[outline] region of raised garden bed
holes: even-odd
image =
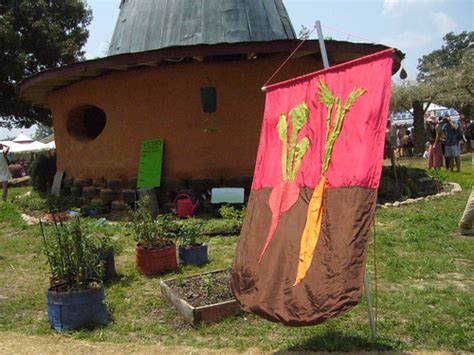
[[[225,317],[239,314],[241,310],[230,289],[230,269],[224,269],[211,272],[185,277],[179,277],[162,281],[160,283],[161,292],[163,296],[172,306],[176,308],[183,318],[194,326],[198,325],[202,322],[207,323],[215,322]]]

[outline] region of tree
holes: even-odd
[[[458,35],[449,32],[444,38],[445,44],[442,48],[420,58],[418,67],[419,71],[416,82],[409,82],[398,85],[392,85],[392,94],[391,105],[393,111],[404,111],[413,108],[414,124],[413,139],[416,153],[423,153],[424,145],[428,137],[425,129],[424,116],[430,104],[434,102],[455,108],[469,119],[473,105],[474,77],[474,32],[463,32]]]
[[[53,129],[49,126],[41,124],[38,124],[38,128],[37,128],[33,137],[34,140],[38,141],[43,139],[53,134],[54,133]]]
[[[86,26],[91,22],[92,14],[86,3],[81,0],[1,0],[0,5],[0,126],[9,128],[16,127],[28,127],[39,122],[51,126],[51,118],[48,110],[35,107],[23,102],[17,94],[16,85],[24,78],[46,69],[60,66],[84,59],[84,52],[80,50],[85,44],[89,34]]]
[[[419,82],[437,88],[437,102],[455,108],[466,117],[470,118],[473,105],[474,81],[473,61],[474,51],[474,32],[467,32],[465,31],[457,35],[449,32],[443,39],[445,43],[442,48],[420,58],[418,67],[419,73],[417,78]]]
[[[424,81],[434,74],[438,74],[437,72],[433,73],[433,70],[457,67],[461,64],[463,56],[467,50],[474,48],[474,32],[468,32],[464,31],[457,35],[451,32],[445,35],[443,39],[445,42],[441,49],[435,50],[427,55],[422,56],[419,60],[418,68],[419,72],[417,77],[418,81]]]
[[[438,94],[436,88],[432,86],[417,82],[411,82],[410,81],[400,84],[392,84],[391,109],[392,112],[407,111],[413,108],[413,130],[412,134],[414,146],[414,152],[418,154],[423,152],[425,148],[425,143],[428,137],[428,133],[425,129],[424,117],[429,106],[436,98]]]

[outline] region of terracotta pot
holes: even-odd
[[[136,249],[136,261],[137,269],[142,273],[146,275],[153,275],[158,274],[177,269],[176,245],[172,245],[168,247],[160,249],[145,249],[140,246],[140,244],[137,244]]]
[[[59,213],[54,213],[56,214],[51,213],[47,213],[46,215],[46,219],[49,221],[54,222],[54,221],[58,222],[62,221],[66,221],[70,219],[70,216],[66,213],[63,212]]]

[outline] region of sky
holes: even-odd
[[[408,74],[408,79],[415,80],[417,72],[418,58],[440,48],[443,44],[443,36],[449,32],[474,31],[474,0],[333,0],[329,1],[313,0],[283,0],[297,34],[302,26],[313,28],[315,21],[320,19],[324,36],[337,40],[345,40],[355,42],[379,43],[398,48],[405,53],[406,57],[402,64]],[[90,34],[89,39],[85,47],[86,57],[90,59],[106,56],[119,10],[120,0],[86,0],[93,12],[93,20],[89,28]],[[16,135],[21,131],[32,135],[34,130],[16,130],[9,132],[0,128],[0,140],[8,135]],[[315,32],[311,38],[315,38]]]

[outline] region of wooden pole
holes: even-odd
[[[366,266],[364,277],[364,287],[367,300],[369,322],[371,331],[372,339],[375,339],[377,336],[377,332],[373,309],[372,305],[372,301],[369,282],[368,272]],[[319,42],[320,49],[324,68],[328,68],[330,66],[329,63],[326,49],[323,35],[320,21],[319,20],[314,24],[317,30]]]

